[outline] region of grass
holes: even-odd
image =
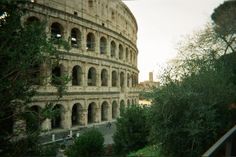
[[[129,154],[127,157],[161,157],[159,150],[157,146],[149,146],[145,147],[135,152]]]

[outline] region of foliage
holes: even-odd
[[[153,145],[154,146],[147,146],[135,152],[129,154],[127,157],[161,157],[161,155],[159,151],[159,148],[157,146]]]
[[[134,151],[143,147],[147,144],[148,140],[149,130],[147,111],[148,113],[148,108],[143,108],[137,105],[132,105],[124,110],[121,114],[121,117],[117,119],[116,126],[117,129],[115,133],[113,138],[114,140],[114,148],[117,153],[121,153],[122,154],[127,153],[131,151]]]
[[[1,83],[0,86],[0,99],[1,103],[0,108],[0,156],[8,155],[13,156],[12,146],[14,145],[13,138],[18,139],[19,134],[23,134],[18,132],[13,132],[13,125],[14,121],[31,120],[35,119],[36,114],[30,114],[26,107],[32,101],[32,97],[36,94],[37,88],[41,85],[45,83],[45,77],[38,77],[39,71],[39,65],[50,65],[58,64],[58,60],[60,59],[60,53],[57,52],[55,46],[51,40],[47,38],[45,30],[45,22],[33,21],[30,23],[25,23],[21,20],[27,11],[23,6],[29,1],[11,0],[0,0],[0,68],[1,69],[0,78]],[[22,147],[21,153],[15,153],[16,156],[24,156],[23,151],[30,145],[17,145]],[[65,80],[58,89],[60,97],[63,91],[65,83]],[[18,127],[23,130],[25,126],[23,125]],[[30,132],[30,134],[34,134],[34,132]]]
[[[75,139],[74,143],[66,150],[66,155],[67,153],[68,157],[79,157],[77,156],[86,157],[96,157],[101,156],[104,150],[104,144],[103,146],[104,141],[104,137],[103,136],[97,129],[93,128],[80,135],[79,137]]]
[[[180,50],[180,56],[174,67],[170,68],[163,77],[163,84],[161,87],[154,89],[152,93],[148,96],[152,97],[153,103],[151,117],[151,136],[152,142],[158,145],[162,154],[171,157],[197,157],[204,153],[218,138],[235,124],[236,110],[235,111],[236,93],[236,85],[235,81],[236,77],[236,55],[234,50],[228,49],[228,45],[219,35],[215,30],[214,26],[209,26],[203,31],[197,34],[190,40],[188,40]]]

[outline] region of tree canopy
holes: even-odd
[[[231,5],[227,8],[229,2],[225,2],[225,6],[221,6],[217,8],[212,16],[214,23],[209,25],[203,30],[195,34],[184,42],[179,50],[179,57],[173,66],[167,70],[163,76],[163,85],[155,90],[149,95],[153,101],[151,121],[151,138],[154,143],[158,145],[164,155],[171,157],[197,157],[202,155],[212,144],[235,124],[236,118],[236,75],[235,30],[230,28],[235,28],[235,18],[231,18],[235,15],[235,5]]]

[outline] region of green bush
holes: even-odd
[[[84,133],[77,138],[75,139],[74,144],[69,147],[66,151],[66,153],[68,156],[69,157],[79,157],[77,156],[84,157],[96,157],[101,156],[104,150],[104,138],[103,136],[97,129],[93,128]]]
[[[121,117],[117,119],[116,127],[117,129],[115,133],[113,138],[114,140],[114,148],[116,153],[123,154],[133,151],[137,150],[143,147],[147,144],[148,140],[149,131],[149,127],[147,123],[147,113],[148,109],[140,107],[141,106],[131,105],[133,106],[127,108],[122,112]]]

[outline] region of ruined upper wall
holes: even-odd
[[[38,0],[34,2],[56,9],[63,11],[67,13],[77,15],[77,16],[82,18],[93,22],[103,26],[116,32],[127,38],[133,42],[135,44],[136,44],[137,36],[137,24],[135,19],[133,15],[127,6],[120,0]]]

